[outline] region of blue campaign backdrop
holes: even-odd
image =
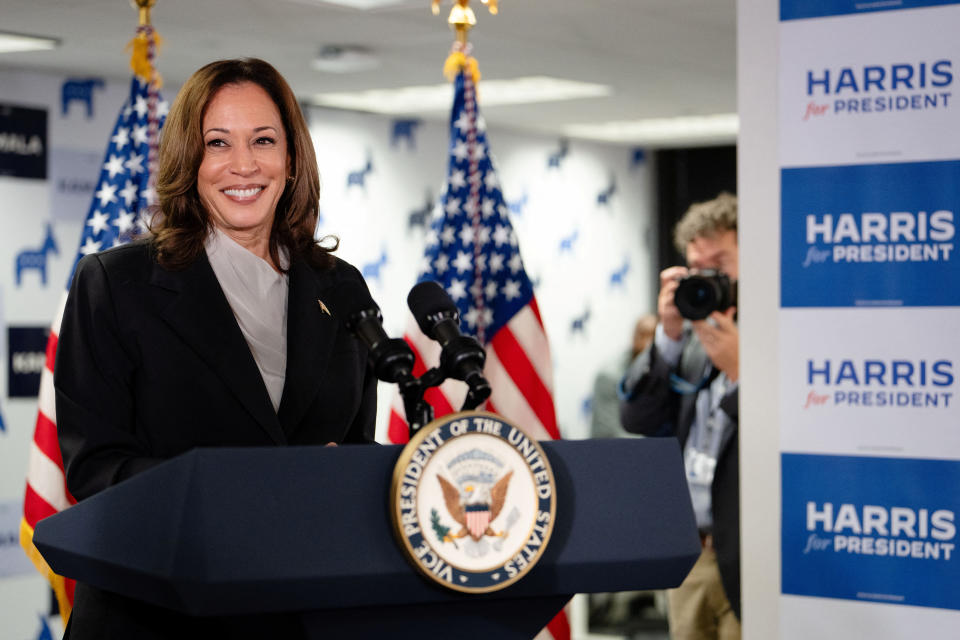
[[[960,510],[960,461],[793,454],[782,454],[782,592],[786,594],[835,598],[960,610],[960,591],[956,590],[958,573],[956,513]]]
[[[863,2],[855,0],[780,0],[780,21],[852,14],[858,14],[885,11],[909,9],[956,4],[960,4],[957,0],[900,0],[896,2]]]
[[[786,307],[917,306],[960,306],[960,256],[956,256],[956,213],[960,208],[960,160],[887,164],[791,168],[781,169],[781,306]]]

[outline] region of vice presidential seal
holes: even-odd
[[[464,592],[481,593],[502,589],[523,577],[542,556],[552,533],[556,510],[555,479],[542,447],[521,430],[489,412],[462,412],[439,419],[422,428],[404,448],[394,470],[390,509],[395,533],[411,563],[428,578],[448,588]]]

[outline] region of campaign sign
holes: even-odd
[[[48,338],[48,329],[44,327],[8,327],[8,384],[10,397],[36,397],[39,391],[41,374],[46,362],[46,349]]]
[[[948,161],[781,169],[781,306],[788,307],[900,306],[960,306],[960,258],[956,253],[956,215],[960,208],[960,161]]]
[[[860,16],[782,22],[780,28],[779,102],[780,166],[800,167],[874,163],[949,160],[960,158],[960,136],[946,134],[960,127],[960,105],[955,87],[960,80],[960,40],[956,36],[956,25],[960,23],[960,6],[954,5],[911,11],[884,11]]]
[[[959,4],[957,0],[817,0],[780,0],[780,17],[781,21],[800,19],[882,11],[886,11],[938,6],[952,4]]]
[[[960,461],[811,455],[783,453],[782,458],[782,594],[867,601],[960,610],[960,592],[957,588],[958,561],[956,513],[960,512]]]
[[[960,340],[954,339],[960,320],[960,308],[924,307],[893,310],[876,310],[867,308],[791,309],[781,311],[779,356],[781,448],[785,451],[851,455],[877,455],[922,458],[960,457]]]
[[[47,110],[28,108],[0,104],[0,175],[28,178],[47,179]]]

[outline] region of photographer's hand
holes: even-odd
[[[658,298],[658,310],[659,320],[667,337],[675,341],[682,337],[683,327],[683,319],[674,301],[675,294],[679,279],[688,276],[688,268],[681,266],[674,266],[663,270],[660,274],[660,282],[661,286]]]
[[[692,325],[707,355],[715,367],[721,370],[731,382],[737,382],[739,375],[739,331],[734,319],[736,309],[732,307],[723,312],[715,311],[706,320],[694,321]]]

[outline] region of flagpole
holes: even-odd
[[[137,34],[130,44],[132,49],[131,66],[135,74],[147,84],[147,108],[148,156],[147,161],[148,173],[147,198],[147,209],[144,213],[148,218],[152,214],[148,210],[153,204],[155,190],[159,143],[159,115],[158,110],[159,90],[162,85],[162,79],[156,69],[155,60],[157,48],[161,41],[152,24],[150,12],[157,0],[131,0],[131,5],[139,9],[139,23]]]
[[[156,0],[131,0],[131,5],[135,8],[139,8],[139,25],[144,26],[150,24],[150,11],[156,3]]]

